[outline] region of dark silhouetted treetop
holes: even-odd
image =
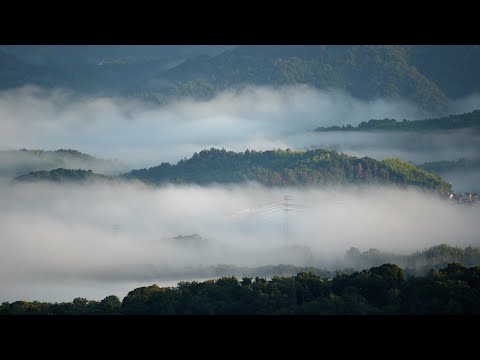
[[[463,158],[455,161],[447,161],[427,162],[416,166],[422,169],[429,172],[436,174],[446,173],[447,172],[461,170],[480,170],[480,159],[467,159]]]
[[[274,314],[278,315],[299,314],[480,314],[480,267],[466,267],[458,263],[451,263],[442,269],[429,271],[427,275],[405,277],[402,269],[392,263],[349,274],[339,274],[332,278],[326,278],[307,272],[301,272],[294,276],[286,277],[274,277],[269,280],[260,277],[238,279],[232,276],[198,282],[181,282],[175,287],[160,287],[155,285],[138,288],[129,292],[122,302],[115,296],[109,296],[99,302],[76,297],[71,303],[52,303],[17,301],[12,303],[4,302],[0,307],[0,314],[61,314],[194,315],[241,315],[246,314],[259,315]]]
[[[111,177],[94,173],[90,170],[82,170],[80,169],[76,170],[64,169],[61,168],[50,171],[45,171],[31,172],[27,174],[16,177],[13,181],[20,182],[36,182],[40,181],[67,182],[79,182],[96,181],[100,180],[104,181],[108,180],[112,180],[115,178]]]
[[[349,124],[345,126],[319,127],[314,130],[318,132],[339,131],[426,131],[447,130],[451,130],[469,128],[477,130],[480,129],[480,110],[475,110],[474,112],[457,115],[450,115],[446,117],[438,118],[433,118],[422,120],[406,120],[398,121],[394,119],[387,119],[379,120],[373,119],[366,122],[362,122],[356,127],[354,127]]]

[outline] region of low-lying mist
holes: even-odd
[[[360,187],[295,189],[291,188],[267,188],[254,184],[227,186],[169,186],[154,188],[139,184],[123,184],[58,185],[33,184],[0,185],[2,204],[0,208],[0,275],[1,301],[12,301],[28,295],[29,300],[38,299],[61,300],[71,300],[73,284],[79,284],[79,297],[106,296],[126,283],[145,283],[145,275],[153,269],[162,275],[162,281],[168,281],[169,274],[191,268],[191,273],[185,272],[187,280],[193,280],[195,267],[222,264],[249,266],[276,264],[306,265],[333,269],[346,267],[344,252],[353,246],[363,250],[373,248],[398,253],[408,253],[442,243],[461,246],[480,245],[479,206],[460,206],[430,194],[411,189]],[[65,284],[69,291],[60,296],[59,284]],[[288,214],[284,198],[290,196]],[[81,288],[86,281],[91,285]],[[100,295],[99,286],[105,291]],[[51,293],[48,288],[58,289]]]
[[[421,132],[335,132],[318,132],[309,134],[298,140],[296,144],[304,143],[311,144],[306,148],[323,148],[335,150],[359,157],[368,156],[380,160],[393,157],[397,157],[415,164],[419,164],[432,161],[455,160],[462,158],[473,159],[477,158],[480,151],[480,133],[467,129],[458,129],[460,130]]]
[[[117,175],[131,170],[119,161],[114,159],[98,159],[87,155],[83,155],[76,153],[73,154],[67,151],[33,151],[11,150],[9,151],[0,151],[0,181],[5,180],[7,181],[14,177],[35,171],[49,171],[60,168],[71,169],[89,169],[94,172],[106,175]]]
[[[371,248],[400,253],[407,253],[443,243],[462,246],[479,245],[479,207],[462,207],[414,189],[380,188],[348,188],[270,189],[253,184],[230,186],[168,186],[157,188],[132,183],[76,185],[40,184],[8,184],[9,178],[18,174],[20,164],[26,169],[39,163],[9,154],[0,159],[0,301],[35,300],[71,301],[74,296],[101,298],[113,293],[123,297],[129,289],[148,283],[160,273],[164,285],[184,274],[186,280],[193,280],[196,267],[223,264],[254,266],[279,263],[334,268],[346,267],[344,252],[353,246],[363,251]],[[130,99],[81,97],[66,90],[47,90],[29,86],[0,93],[0,150],[33,149],[73,149],[105,159],[120,159],[123,171],[158,165],[165,161],[175,162],[205,148],[216,147],[236,151],[320,147],[373,158],[399,157],[417,164],[430,161],[476,158],[480,148],[480,136],[467,130],[427,133],[410,133],[312,132],[316,127],[359,123],[373,118],[420,119],[422,112],[411,103],[388,99],[361,101],[337,90],[319,90],[306,86],[280,87],[249,87],[239,91],[226,91],[207,101],[183,99],[161,106]],[[479,95],[457,100],[455,108],[459,113],[474,110]],[[471,179],[460,175],[452,183],[462,189],[478,181],[475,173]],[[107,163],[96,162],[98,174],[118,171]],[[287,213],[283,198],[286,194],[292,197],[292,206]],[[84,167],[66,158],[65,168]],[[253,213],[238,211],[256,209]]]
[[[480,169],[465,169],[463,170],[457,170],[441,172],[438,173],[439,176],[446,181],[454,185],[454,192],[456,193],[471,192],[480,193]]]
[[[202,101],[182,98],[163,106],[124,98],[81,97],[67,90],[45,90],[37,87],[27,86],[21,88],[0,92],[0,150],[12,150],[21,148],[50,150],[61,149],[73,149],[105,159],[117,158],[124,163],[123,170],[155,166],[164,161],[175,162],[205,148],[216,147],[236,151],[248,149],[267,150],[280,147],[300,150],[310,147],[320,147],[334,149],[362,157],[367,156],[376,158],[397,157],[416,163],[472,157],[480,151],[480,136],[467,130],[432,133],[406,133],[312,132],[316,127],[349,124],[355,125],[373,118],[418,119],[425,118],[414,104],[397,99],[380,99],[373,101],[363,101],[337,90],[319,90],[308,86],[262,87],[248,87],[241,90],[228,90],[207,101]],[[454,110],[459,112],[472,110],[480,97],[474,94],[455,103]],[[111,173],[112,169],[99,166],[94,171],[101,173]],[[65,167],[74,168],[78,165],[66,159]],[[0,173],[6,165],[0,163]]]

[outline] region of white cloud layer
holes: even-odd
[[[335,267],[342,264],[344,251],[353,245],[365,251],[371,248],[406,253],[442,243],[461,245],[479,245],[479,208],[458,207],[417,191],[391,188],[297,189],[267,189],[253,185],[224,187],[164,187],[155,189],[135,184],[77,186],[37,184],[0,185],[0,301],[25,299],[71,300],[75,288],[78,296],[100,298],[115,292],[121,297],[136,286],[120,272],[115,277],[102,275],[102,270],[152,264],[172,268],[225,263],[250,266],[284,263]],[[219,147],[237,151],[248,149],[264,150],[276,147],[302,149],[310,146],[336,149],[354,155],[378,158],[398,157],[418,163],[428,161],[476,157],[480,148],[480,137],[467,131],[424,134],[311,133],[315,127],[358,123],[374,118],[418,119],[420,112],[411,103],[389,100],[361,101],[338,91],[319,91],[306,86],[281,88],[251,87],[238,92],[226,91],[208,101],[181,100],[162,106],[126,99],[81,97],[64,90],[47,91],[31,86],[0,93],[0,150],[27,148],[50,150],[68,148],[105,158],[118,158],[132,168],[155,166],[164,161],[174,162],[206,148]],[[287,193],[296,201],[310,207],[300,215],[288,217],[289,236],[285,236],[285,219],[282,211],[265,214],[245,224],[234,220],[230,215],[236,211],[282,200]],[[178,244],[170,239],[175,236],[198,233],[207,240],[201,245]],[[478,100],[473,96],[457,104],[458,111],[473,108]]]
[[[363,102],[337,90],[322,91],[306,86],[296,86],[273,89],[268,87],[249,87],[241,91],[225,91],[208,101],[181,100],[162,106],[118,98],[99,98],[79,97],[73,93],[59,89],[50,91],[29,86],[0,93],[0,150],[24,148],[47,149],[70,148],[105,158],[118,158],[138,167],[157,165],[161,161],[176,161],[204,148],[223,147],[241,152],[247,148],[260,150],[282,147],[296,148],[325,141],[322,137],[306,134],[316,127],[351,123],[355,124],[373,118],[416,118],[420,113],[416,107],[406,102],[385,100]]]
[[[151,188],[137,184],[93,185],[16,184],[0,186],[0,195],[3,205],[0,209],[0,286],[3,295],[0,301],[17,299],[33,284],[44,284],[43,291],[30,293],[29,298],[52,296],[48,289],[64,284],[91,282],[90,289],[78,296],[95,296],[101,286],[105,296],[123,283],[131,284],[136,275],[128,274],[129,269],[152,265],[167,269],[224,264],[251,266],[279,264],[309,265],[332,268],[346,266],[343,255],[352,245],[363,251],[373,248],[400,253],[408,253],[442,243],[463,246],[480,244],[479,207],[461,207],[413,189],[405,190],[390,188],[270,189],[254,185],[220,187],[174,186]],[[293,202],[307,206],[307,210],[290,213],[287,220],[282,206],[275,212],[253,216],[251,220],[238,221],[231,215],[240,210],[282,201],[284,194],[291,195]],[[176,235],[188,235],[198,233],[206,240],[202,243],[190,244],[172,240]],[[124,269],[106,276],[102,271],[115,268]],[[285,231],[285,220],[288,221],[288,237]],[[141,283],[141,270],[135,270]]]

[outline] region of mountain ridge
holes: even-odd
[[[438,116],[447,115],[453,100],[480,91],[480,47],[453,45],[436,46],[416,45],[319,45],[312,46],[292,45],[242,45],[213,48],[177,49],[174,56],[167,57],[165,50],[145,47],[136,54],[135,47],[90,47],[84,56],[81,51],[75,51],[71,54],[60,46],[52,46],[39,53],[38,47],[13,48],[6,46],[0,47],[0,82],[2,90],[28,84],[50,87],[64,87],[87,93],[113,96],[119,95],[163,103],[179,97],[210,98],[222,90],[249,85],[278,85],[307,84],[319,89],[334,88],[344,90],[353,96],[367,101],[378,98],[410,100],[427,114]]]
[[[113,179],[138,180],[148,184],[159,185],[167,183],[204,185],[216,183],[223,184],[239,183],[252,181],[268,186],[298,186],[354,184],[396,184],[404,186],[412,185],[427,190],[433,190],[445,194],[451,192],[451,186],[440,178],[399,159],[387,159],[380,161],[366,157],[359,158],[332,151],[319,149],[303,151],[281,150],[236,152],[212,148],[195,154],[189,159],[183,159],[174,165],[164,162],[157,166],[146,169],[133,170],[118,177],[106,177],[91,171],[58,169],[48,172],[33,172],[14,178],[14,181],[28,181],[49,180],[58,182]]]
[[[372,119],[362,122],[356,127],[349,124],[341,126],[319,127],[313,130],[318,132],[339,131],[428,131],[443,130],[468,129],[480,130],[480,110],[476,110],[467,113],[452,115],[453,114],[439,118],[429,118],[421,120],[408,120],[404,119],[401,121],[394,119]]]

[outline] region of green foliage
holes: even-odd
[[[220,183],[236,183],[248,181],[255,181],[268,186],[300,186],[316,184],[390,184],[413,185],[430,190],[436,190],[443,193],[448,192],[451,186],[436,176],[419,169],[412,165],[397,159],[380,162],[367,157],[361,158],[353,157],[333,151],[329,151],[320,149],[307,151],[276,150],[260,152],[247,150],[239,153],[211,148],[194,154],[192,158],[179,161],[175,166],[165,162],[159,166],[130,172],[126,177],[138,179],[152,184],[173,183],[195,183],[199,184]]]
[[[395,265],[386,264],[348,275],[338,275],[330,281],[312,273],[303,272],[291,277],[275,277],[270,280],[256,278],[253,282],[249,279],[238,282],[236,278],[230,277],[202,282],[181,283],[175,288],[163,291],[150,291],[143,300],[144,311],[138,312],[139,307],[130,307],[131,293],[125,298],[122,307],[123,313],[176,314],[372,314],[431,313],[445,314],[450,313],[480,313],[480,267],[466,268],[458,264],[449,264],[447,268],[423,277],[405,279],[402,269]]]
[[[218,91],[230,87],[235,87],[243,84],[274,85],[308,84],[319,88],[335,88],[345,90],[355,96],[363,99],[386,98],[404,98],[412,100],[425,110],[444,114],[448,107],[449,99],[436,83],[420,72],[412,63],[411,52],[416,53],[418,47],[394,46],[329,46],[241,46],[213,57],[201,57],[187,61],[166,72],[163,76],[176,83],[175,94],[191,94],[195,92],[192,87],[192,81],[200,81],[198,89],[201,94],[206,85]],[[472,63],[468,68],[479,66]],[[445,82],[445,87],[450,86]]]
[[[393,174],[393,178],[396,177],[399,183],[403,183],[414,184],[420,187],[428,189],[435,189],[444,194],[448,194],[451,190],[452,186],[436,175],[427,172],[409,163],[396,158],[392,159],[386,159],[382,161]]]
[[[50,303],[34,301],[33,302],[21,301],[17,301],[12,303],[4,302],[0,307],[0,315],[56,315],[115,315],[121,313],[121,303],[117,296],[111,295],[100,301],[88,300],[84,298],[75,298],[72,302],[66,303]]]
[[[118,313],[120,309],[122,304],[120,300],[117,296],[113,295],[110,295],[105,298],[100,302],[100,306],[104,313],[113,314]]]
[[[46,87],[63,87],[90,94],[117,95],[140,98],[163,103],[181,96],[207,98],[226,88],[238,88],[248,84],[273,86],[297,84],[307,84],[321,89],[330,88],[342,89],[361,99],[390,98],[403,98],[411,101],[426,111],[435,114],[446,114],[451,100],[480,91],[480,48],[476,46],[362,46],[329,45],[325,46],[239,46],[233,49],[226,47],[216,49],[181,46],[150,47],[146,46],[23,46],[1,46],[0,51],[0,87],[4,89],[29,84],[34,84]]]
[[[468,314],[472,313],[476,314],[480,313],[480,267],[475,267],[467,268],[459,264],[448,264],[447,268],[436,271],[432,271],[426,277],[410,279],[407,286],[404,291],[405,300],[402,307],[402,313],[441,314]]]
[[[456,115],[451,115],[440,118],[433,118],[421,120],[406,120],[398,121],[394,119],[386,119],[380,120],[372,119],[367,122],[362,122],[356,127],[349,125],[345,126],[320,127],[314,130],[319,132],[338,131],[371,131],[375,130],[388,131],[423,131],[446,130],[460,129],[465,128],[480,129],[480,110],[476,110],[472,112]]]
[[[450,263],[447,267],[439,270],[431,270],[426,276],[418,277],[411,276],[406,279],[402,269],[395,265],[387,264],[350,274],[342,274],[329,279],[307,272],[302,272],[290,277],[275,277],[269,280],[256,277],[254,282],[251,278],[244,278],[241,283],[234,277],[227,277],[201,282],[182,282],[173,288],[161,288],[156,285],[135,289],[128,294],[120,305],[119,299],[111,295],[100,302],[77,298],[70,303],[53,304],[47,303],[19,301],[11,303],[5,302],[0,307],[0,314],[177,314],[181,315],[202,314],[220,315],[225,314],[239,315],[244,314],[364,314],[480,314],[480,267],[467,268],[457,263]]]
[[[94,173],[93,174],[92,170],[82,170],[80,169],[76,170],[64,169],[60,168],[50,171],[45,171],[31,172],[28,174],[22,175],[15,178],[14,177],[14,181],[21,182],[53,181],[54,182],[74,182],[99,181],[111,180],[114,178],[103,175]]]
[[[454,99],[463,97],[479,91],[480,68],[478,66],[480,63],[480,46],[476,45],[471,46],[451,45],[426,45],[422,46],[410,46],[410,62],[422,73],[427,77],[435,82],[444,92],[448,96]]]
[[[449,161],[427,162],[417,166],[422,169],[429,172],[436,174],[446,173],[447,172],[461,170],[480,170],[480,159],[472,160],[463,158],[456,161]]]
[[[37,171],[16,177],[14,181],[52,181],[56,182],[133,180],[137,179],[151,184],[174,183],[178,184],[187,183],[207,184],[216,183],[236,183],[254,181],[267,186],[301,186],[319,184],[388,184],[413,185],[428,190],[435,190],[442,193],[451,192],[451,186],[440,178],[399,159],[388,159],[380,162],[367,157],[358,158],[332,151],[318,149],[306,151],[276,150],[260,152],[247,150],[239,153],[211,148],[194,154],[191,159],[183,159],[175,165],[163,163],[159,166],[148,169],[134,170],[127,174],[116,177],[100,175],[88,170],[73,170],[60,168],[50,171]]]

